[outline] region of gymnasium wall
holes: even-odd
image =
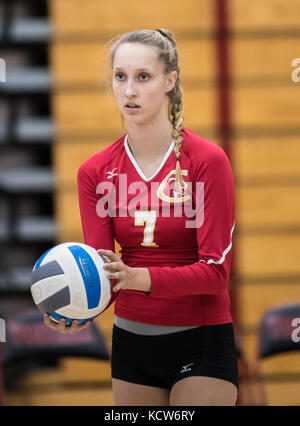
[[[239,322],[244,349],[250,360],[255,359],[259,321],[266,310],[281,305],[300,302],[300,271],[298,257],[300,244],[299,221],[300,214],[299,186],[300,123],[299,118],[300,96],[300,83],[292,81],[292,59],[299,57],[300,35],[300,3],[296,0],[281,1],[273,0],[248,2],[237,0],[228,2],[231,33],[230,41],[232,86],[231,92],[233,136],[231,142],[232,159],[237,185],[237,216],[238,228],[235,253],[239,286]],[[300,404],[300,384],[299,353],[292,352],[273,356],[261,362],[268,402],[272,405]]]
[[[184,126],[223,147],[230,157],[235,176],[236,192],[236,226],[233,249],[234,259],[230,288],[233,298],[232,306],[241,344],[250,365],[256,358],[256,347],[259,321],[266,310],[287,303],[300,303],[300,264],[298,260],[300,244],[299,160],[300,152],[300,83],[292,80],[292,59],[300,56],[300,4],[298,0],[219,0],[165,0],[140,1],[108,0],[80,0],[49,0],[52,35],[49,56],[53,76],[52,111],[56,134],[52,147],[53,162],[56,175],[55,211],[59,232],[59,241],[83,241],[77,198],[76,175],[78,167],[86,158],[104,148],[125,133],[116,104],[105,92],[105,83],[109,75],[107,42],[118,33],[145,28],[168,28],[175,34],[179,52],[184,94]],[[61,372],[53,372],[47,376],[36,373],[27,381],[28,386],[37,386],[41,383],[52,383],[56,392],[45,395],[36,393],[27,404],[70,404],[98,405],[109,405],[113,403],[110,379],[109,363],[79,360],[65,360]],[[300,368],[298,352],[273,356],[260,362],[269,405],[300,405]],[[114,311],[110,308],[97,321],[109,345]],[[222,103],[228,107],[222,116]],[[217,13],[222,7],[226,17]],[[247,400],[249,404],[262,402]],[[76,385],[81,381],[85,384],[81,387]]]
[[[89,8],[83,8],[80,0],[52,0],[51,12],[55,33],[51,50],[52,67],[56,82],[53,97],[53,111],[58,131],[54,149],[55,165],[60,184],[56,197],[56,211],[61,230],[60,239],[66,241],[82,238],[76,191],[76,170],[83,160],[114,141],[124,132],[116,105],[106,95],[103,83],[108,74],[106,43],[116,34],[141,28],[168,28],[174,32],[177,38],[184,92],[184,125],[222,146],[223,135],[219,117],[220,88],[217,83],[220,74],[217,44],[217,6],[227,5],[227,34],[223,41],[226,45],[228,78],[226,88],[230,112],[228,116],[230,156],[234,171],[236,184],[237,222],[234,252],[236,310],[241,342],[250,361],[256,357],[257,326],[265,310],[278,305],[299,301],[299,278],[300,272],[298,258],[300,244],[299,223],[299,145],[300,125],[299,121],[300,85],[292,81],[292,59],[299,56],[300,3],[296,0],[273,0],[257,1],[232,0],[221,2],[209,0],[165,1],[152,1],[151,7],[145,7],[145,2],[125,2],[121,0],[101,1],[89,0]],[[300,372],[297,352],[273,357],[262,362],[262,369],[266,382],[267,395],[270,404],[299,404]],[[109,339],[112,317],[111,309],[105,317],[98,321]]]

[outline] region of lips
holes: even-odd
[[[140,106],[134,103],[128,102],[130,103],[128,103],[124,106],[127,108],[132,108],[130,109],[136,108],[140,108]]]

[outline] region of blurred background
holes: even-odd
[[[105,82],[109,76],[107,42],[121,32],[145,29],[167,28],[173,32],[177,40],[184,93],[184,126],[221,146],[229,157],[234,171],[236,190],[236,228],[234,236],[232,273],[229,285],[240,359],[239,405],[300,405],[300,381],[299,342],[291,337],[291,320],[300,317],[300,68],[300,4],[300,0],[151,0],[37,0],[1,0],[0,5],[0,78],[0,316],[6,323],[6,334],[2,331],[0,381],[0,404],[15,405],[113,405],[109,357],[113,311],[112,306],[95,321],[98,331],[94,345],[102,345],[103,352],[92,346],[90,352],[76,341],[70,343],[67,351],[62,349],[63,341],[54,342],[46,358],[41,357],[45,327],[23,327],[34,308],[29,291],[31,270],[35,262],[45,250],[60,242],[83,241],[77,198],[76,175],[78,167],[85,159],[107,146],[125,133],[117,107],[105,92]]]

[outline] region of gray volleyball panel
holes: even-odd
[[[57,261],[54,260],[47,263],[32,271],[31,276],[31,285],[43,279],[54,276],[64,274],[63,270]]]
[[[70,293],[69,286],[67,286],[62,289],[49,297],[38,304],[37,305],[37,306],[41,312],[46,313],[51,313],[70,304]]]

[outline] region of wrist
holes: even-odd
[[[136,290],[142,291],[145,292],[150,292],[151,288],[151,279],[150,274],[147,268],[135,268],[137,273],[136,286]]]

